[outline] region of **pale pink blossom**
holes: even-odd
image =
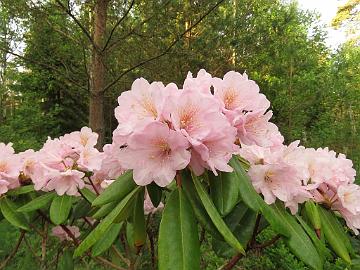
[[[71,134],[66,134],[62,137],[59,139],[63,142],[68,145],[77,150],[81,150],[82,148],[89,147],[87,148],[93,147],[97,144],[98,134],[94,132],[88,127],[82,127],[80,131],[76,131],[69,133]]]
[[[103,153],[101,153],[95,148],[91,146],[86,146],[88,147],[83,148],[77,161],[78,167],[82,170],[91,171],[100,170],[103,158],[104,158]]]
[[[85,185],[84,181],[82,179],[85,175],[84,173],[76,170],[67,170],[63,172],[59,172],[54,170],[51,178],[48,182],[46,186],[47,189],[51,191],[51,190],[55,190],[59,196],[66,194],[65,193],[68,195],[77,195],[78,193],[78,189],[82,189]]]
[[[19,177],[21,168],[21,160],[19,156],[14,153],[14,149],[12,148],[12,144],[8,144],[0,143],[0,171],[1,189],[0,193],[5,193],[8,189],[12,189],[17,187],[20,185],[19,181]]]
[[[199,143],[213,132],[220,129],[227,123],[225,116],[221,112],[219,105],[211,96],[195,91],[181,91],[178,97],[173,101],[171,115],[171,123],[175,130],[182,132],[187,138],[193,146]]]
[[[190,153],[187,149],[189,144],[185,137],[179,132],[171,130],[167,125],[159,122],[151,122],[143,128],[129,137],[127,148],[121,153],[124,166],[128,169],[133,169],[133,173],[134,181],[139,185],[145,185],[149,184],[153,181],[160,186],[167,186],[174,178],[177,170],[183,169],[189,164],[190,158]]]
[[[272,117],[272,113],[273,112],[269,111],[265,114],[260,113],[262,112],[248,113],[239,116],[234,119],[233,124],[238,130],[238,136],[240,140],[241,144],[253,145],[254,144],[265,147],[272,147],[276,145],[281,145],[284,139],[279,131],[277,126],[268,120]]]
[[[355,215],[360,213],[360,186],[359,186],[355,184],[343,184],[338,187],[337,192],[338,197],[341,202],[342,206],[348,210],[350,212]]]
[[[293,200],[294,198],[302,188],[301,182],[297,174],[296,169],[289,165],[284,163],[282,164],[277,164],[255,165],[251,166],[248,173],[252,181],[254,187],[257,192],[263,194],[265,202],[269,204],[274,203],[277,198],[284,202],[288,202]]]
[[[123,92],[118,99],[119,106],[115,110],[115,116],[119,123],[115,134],[118,139],[122,137],[125,138],[135,131],[137,125],[140,128],[147,123],[155,120],[159,120],[163,118],[163,112],[165,104],[168,98],[172,93],[172,87],[167,88],[160,82],[154,82],[150,84],[147,80],[141,78],[134,81],[130,91]]]
[[[187,77],[184,82],[183,87],[184,90],[197,91],[202,92],[200,93],[211,95],[211,93],[210,89],[212,85],[213,81],[212,75],[208,73],[203,69],[202,69],[198,72],[196,77],[193,77],[192,73],[188,71]]]
[[[68,241],[73,241],[72,237],[70,237],[68,233],[59,225],[60,226],[55,226],[52,230],[52,235],[56,237],[61,241],[67,240]],[[76,226],[71,226],[67,225],[66,227],[72,234],[75,238],[79,238],[80,236],[80,232],[78,227]]]
[[[124,173],[124,169],[121,158],[122,157],[121,152],[125,150],[115,143],[111,143],[113,144],[108,144],[103,147],[103,153],[104,157],[101,164],[101,168],[100,171],[104,173],[107,177],[109,179],[115,179]]]
[[[193,145],[192,155],[190,164],[194,171],[197,176],[203,173],[205,168],[211,170],[217,176],[217,170],[227,172],[231,172],[234,170],[228,164],[229,161],[234,153],[238,152],[239,148],[234,142],[236,138],[236,129],[229,125],[225,126],[216,132],[214,131],[202,140],[200,144]],[[196,151],[198,155],[195,154]]]
[[[239,72],[230,71],[224,75],[223,79],[216,78],[213,80],[214,90],[214,95],[221,103],[225,113],[228,116],[232,119],[237,115],[245,114],[245,112],[259,112],[263,113],[270,107],[270,103],[263,94],[260,94],[258,85],[253,81],[248,79],[248,77],[245,72],[242,76]]]

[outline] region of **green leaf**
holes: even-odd
[[[215,226],[228,244],[234,248],[239,252],[243,254],[245,254],[245,250],[239,242],[225,223],[223,219],[221,217],[206,191],[205,190],[199,179],[194,174],[193,177],[195,188],[198,194],[201,201]]]
[[[110,202],[100,207],[92,216],[92,217],[96,219],[100,219],[105,216],[113,210],[114,208],[118,203],[119,202]]]
[[[219,172],[218,177],[211,173],[209,174],[210,184],[210,194],[213,202],[220,214],[224,216],[231,212],[231,211],[239,201],[239,182],[237,178],[236,173],[232,172],[232,173]]]
[[[133,180],[133,175],[132,171],[127,171],[122,175],[108,187],[105,190],[105,191],[92,202],[92,205],[95,206],[103,205],[110,202],[115,201],[120,201],[128,194],[137,187],[137,186]]]
[[[226,223],[232,231],[235,236],[243,246],[247,246],[248,242],[251,240],[256,221],[257,214],[247,207],[240,203],[228,216],[224,219]],[[220,256],[231,257],[238,253],[225,242],[213,238],[212,246],[215,252]]]
[[[190,269],[193,270],[200,269],[200,246],[198,236],[198,231],[195,217],[190,204],[183,191],[180,188],[173,191],[166,203],[160,225],[158,242],[159,270],[186,270]]]
[[[25,217],[22,213],[16,212],[16,207],[5,197],[0,200],[0,208],[3,215],[7,221],[16,227],[26,230],[30,230],[28,223]]]
[[[135,247],[139,248],[139,247],[143,246],[146,240],[147,236],[145,220],[144,209],[144,192],[139,192],[135,201],[135,204],[133,210],[133,215],[134,243]]]
[[[6,194],[9,196],[16,196],[29,193],[33,191],[34,191],[34,186],[32,185],[26,185],[28,186],[23,186],[13,189],[9,190]]]
[[[348,263],[351,263],[349,252],[349,248],[351,248],[351,244],[347,236],[342,227],[339,223],[336,217],[330,212],[326,210],[319,206],[319,212],[321,220],[322,229],[326,240],[337,255],[341,258]]]
[[[90,204],[85,200],[80,200],[74,207],[73,209],[72,216],[74,219],[78,219],[84,217],[90,216],[90,211],[92,210]]]
[[[160,204],[162,196],[162,188],[157,185],[153,182],[152,183],[146,186],[146,188],[148,192],[149,196],[154,207],[158,207],[159,203]]]
[[[234,231],[236,227],[241,221],[249,209],[245,204],[241,202],[242,203],[237,204],[235,208],[224,218],[225,223],[227,224],[231,231]]]
[[[315,232],[311,228],[304,220],[303,218],[297,215],[296,216],[296,217],[299,222],[314,244],[316,248],[320,255],[320,258],[323,259],[323,263],[325,259],[326,258],[330,256],[330,252],[329,251],[326,247],[324,243],[319,239]]]
[[[49,204],[53,199],[55,197],[55,193],[47,193],[34,199],[33,200],[17,209],[18,212],[29,212],[37,210],[42,208]]]
[[[289,238],[284,238],[284,242],[288,245],[291,251],[301,260],[306,264],[314,269],[323,269],[323,260],[321,259],[317,250],[309,237],[297,221],[295,217],[289,214],[281,204],[277,203],[271,206],[273,210],[274,208],[274,213],[281,219],[283,223],[286,227],[290,234]],[[276,231],[280,234],[282,232]]]
[[[57,269],[62,270],[73,270],[74,268],[74,263],[72,255],[72,252],[68,249],[66,250],[65,250],[63,254],[60,258]]]
[[[201,202],[199,197],[195,189],[195,187],[191,178],[191,175],[187,172],[183,171],[182,176],[183,180],[182,181],[182,186],[192,206],[194,212],[197,219],[204,228],[214,237],[218,239],[223,239],[222,235],[219,232],[213,223]]]
[[[265,202],[263,200],[255,190],[252,185],[245,171],[236,158],[237,157],[233,157],[230,161],[230,165],[234,170],[235,176],[236,174],[238,181],[239,179],[239,189],[240,195],[243,201],[255,212],[260,211]]]
[[[96,194],[87,188],[84,188],[80,190],[79,191],[86,200],[90,203],[91,203],[95,200],[96,196]]]
[[[67,195],[62,195],[64,196],[56,196],[53,200],[50,207],[50,219],[54,224],[58,225],[64,223],[67,219],[69,215],[72,205],[72,197]]]
[[[127,203],[132,199],[141,188],[142,187],[137,187],[126,196],[97,226],[81,243],[77,248],[74,253],[74,257],[76,257],[80,256],[87,250],[91,247],[106,233],[110,226],[115,220],[119,214],[123,211],[124,207],[126,207]]]
[[[310,221],[313,226],[314,229],[316,230],[320,230],[321,228],[321,221],[317,205],[312,201],[308,201],[306,202],[305,203],[305,208],[306,215]]]
[[[95,257],[100,255],[104,252],[109,249],[116,239],[119,234],[120,231],[123,224],[124,223],[120,223],[118,224],[112,224],[108,230],[98,242],[93,246],[92,251],[92,256],[96,256]]]

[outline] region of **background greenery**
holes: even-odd
[[[117,104],[116,99],[122,92],[128,89],[135,78],[142,76],[149,80],[174,81],[180,86],[188,71],[195,73],[202,67],[215,76],[223,76],[228,70],[246,71],[250,78],[258,82],[263,93],[270,99],[274,113],[273,121],[278,125],[288,143],[299,138],[306,147],[326,147],[344,153],[352,159],[356,168],[360,169],[360,146],[359,142],[360,116],[360,53],[358,32],[359,20],[356,12],[360,1],[350,0],[334,20],[334,27],[347,27],[353,37],[334,51],[325,45],[324,26],[319,23],[317,14],[300,10],[296,1],[266,0],[239,0],[223,1],[213,10],[216,1],[181,1],[177,0],[135,1],[130,13],[121,20],[130,5],[130,1],[112,0],[108,8],[107,36],[111,38],[105,59],[106,81],[114,84],[105,91],[105,141],[110,142],[112,131],[116,126],[113,110]],[[88,124],[88,110],[91,85],[91,48],[81,28],[61,7],[60,3],[67,5],[82,25],[91,33],[95,1],[56,1],[0,0],[0,142],[13,142],[16,150],[21,151],[30,148],[39,149],[48,136],[54,137],[77,129]],[[250,255],[240,262],[238,269],[306,269],[289,251],[280,240],[274,247]],[[19,232],[3,221],[0,225],[0,259],[4,258],[10,251]],[[24,245],[7,269],[39,269],[30,249]],[[210,235],[205,238],[203,269],[217,269],[225,260],[217,256],[209,247]],[[327,269],[345,269],[341,261],[327,262]],[[100,269],[99,266],[78,262],[76,269]],[[32,237],[27,240],[35,250],[39,250],[39,239]],[[263,239],[270,238],[272,232],[268,230],[260,234]],[[52,242],[53,252],[48,256],[56,256],[56,240]],[[196,24],[203,15],[207,14],[200,23]],[[139,64],[128,73],[123,72]],[[144,269],[146,269],[146,255],[144,255]],[[174,39],[176,43],[168,50]]]

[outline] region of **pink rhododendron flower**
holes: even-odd
[[[82,179],[85,175],[85,173],[75,170],[68,170],[63,172],[59,172],[54,170],[51,178],[45,187],[49,190],[55,190],[59,196],[66,194],[65,193],[68,195],[76,195],[78,192],[78,188],[81,189],[86,185]]]
[[[79,160],[78,158],[77,163],[80,169],[90,171],[100,170],[103,158],[103,153],[100,153],[96,148],[87,146],[80,153]]]
[[[211,94],[210,89],[212,85],[213,81],[212,75],[208,73],[203,69],[202,69],[197,73],[197,77],[194,78],[191,72],[188,72],[187,77],[184,82],[183,87],[184,90],[198,91],[204,94],[212,95]]]
[[[197,145],[210,134],[223,127],[228,125],[224,116],[221,112],[219,105],[213,98],[209,96],[196,91],[182,91],[179,95],[176,100],[173,100],[171,115],[171,123],[176,131],[181,131],[193,145]]]
[[[360,186],[359,186],[355,184],[350,184],[346,185],[340,185],[337,190],[337,195],[343,207],[347,209],[350,212],[355,215],[360,213]]]
[[[193,146],[192,156],[191,161],[191,166],[196,174],[199,175],[203,173],[205,168],[211,170],[217,176],[217,170],[227,172],[233,171],[232,167],[229,166],[228,163],[231,158],[233,153],[238,152],[239,146],[235,145],[234,142],[236,138],[236,129],[235,129],[229,125],[221,129],[221,131],[211,133],[203,139],[201,143]]]
[[[299,189],[301,189],[301,183],[299,179],[296,171],[293,167],[286,164],[268,164],[266,165],[255,165],[251,166],[248,173],[252,181],[254,187],[256,191],[263,194],[265,202],[269,204],[274,203],[277,198],[285,202],[292,200],[294,195],[296,195]]]
[[[283,144],[283,138],[279,131],[277,126],[269,121],[272,116],[272,112],[268,111],[267,113],[263,115],[262,112],[248,113],[234,118],[233,122],[234,126],[238,129],[238,136],[242,144],[250,145],[254,144],[265,147],[271,147],[275,145]]]
[[[8,144],[0,143],[0,183],[1,187],[0,190],[0,194],[6,193],[8,189],[12,189],[18,187],[20,184],[18,179],[20,174],[21,166],[21,161],[19,156],[14,153],[14,149],[12,148],[12,144]]]
[[[179,132],[172,130],[165,124],[158,122],[151,122],[143,128],[129,137],[127,148],[121,153],[124,166],[128,169],[133,169],[133,173],[134,181],[139,185],[147,185],[154,181],[157,184],[162,187],[168,185],[174,178],[177,170],[183,169],[190,163],[190,153],[187,149],[189,144],[185,137]]]
[[[60,226],[55,226],[52,230],[52,235],[56,237],[61,241],[67,240],[68,241],[73,241],[73,240],[64,229]],[[78,238],[80,236],[80,232],[78,227],[76,226],[66,226],[67,229],[73,234],[75,238]]]
[[[98,134],[94,132],[89,128],[87,127],[82,127],[80,131],[76,131],[69,134],[64,135],[61,139],[66,144],[71,146],[77,150],[81,150],[82,148],[89,147],[93,147],[97,144]]]
[[[213,80],[214,90],[215,88],[214,95],[221,103],[223,107],[225,114],[232,119],[237,115],[243,114],[246,112],[259,112],[263,113],[270,107],[270,103],[263,94],[260,94],[258,85],[254,81],[248,80],[248,76],[244,73],[242,76],[239,72],[230,71],[224,75],[223,79],[216,78]]]
[[[126,138],[129,135],[135,130],[139,124],[141,128],[147,122],[155,120],[160,120],[163,116],[162,114],[167,98],[171,95],[172,91],[167,88],[161,82],[154,82],[150,84],[147,80],[141,78],[134,81],[130,91],[123,92],[118,99],[119,106],[115,110],[115,116],[119,123],[115,135],[118,137],[122,136]]]

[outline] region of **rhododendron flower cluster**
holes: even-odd
[[[50,191],[55,190],[58,194],[78,195],[78,190],[87,186],[98,193],[107,187],[126,170],[133,170],[133,180],[139,185],[144,186],[154,182],[163,188],[171,183],[179,170],[190,168],[196,176],[208,171],[217,176],[218,171],[233,172],[229,162],[233,155],[239,155],[250,163],[248,174],[256,191],[261,194],[268,205],[280,199],[295,215],[300,204],[310,200],[325,205],[343,216],[349,226],[356,234],[360,228],[360,187],[354,183],[356,174],[351,161],[342,154],[338,154],[326,148],[313,149],[300,146],[298,141],[285,146],[284,139],[276,125],[271,122],[270,102],[260,91],[258,85],[244,74],[230,71],[222,78],[213,77],[204,70],[200,70],[195,78],[190,72],[180,89],[174,82],[167,85],[160,82],[149,82],[142,78],[135,80],[130,90],[122,93],[118,100],[119,105],[115,110],[115,116],[119,123],[113,134],[113,142],[104,146],[102,153],[95,148],[99,136],[87,127],[55,139],[49,139],[39,151],[29,150],[16,155],[11,145],[0,144],[0,195],[28,181],[32,181],[36,190]],[[155,211],[147,194],[145,201],[146,214]]]
[[[177,170],[181,170],[188,166],[198,175],[202,174],[205,169],[210,170],[217,176],[217,171],[231,172],[232,168],[228,164],[231,157],[239,151],[241,142],[249,145],[256,144],[273,147],[282,143],[283,139],[276,126],[270,122],[271,112],[267,110],[271,104],[264,95],[259,93],[259,89],[255,82],[248,79],[246,74],[242,75],[236,72],[228,72],[223,79],[213,77],[202,69],[195,78],[189,73],[181,90],[172,82],[166,86],[159,82],[150,83],[142,78],[135,81],[130,90],[123,93],[118,99],[119,105],[114,111],[119,124],[114,133],[113,140],[122,162],[122,167],[134,170],[134,181],[140,185],[147,185],[153,181],[160,186],[167,186],[174,178]]]

